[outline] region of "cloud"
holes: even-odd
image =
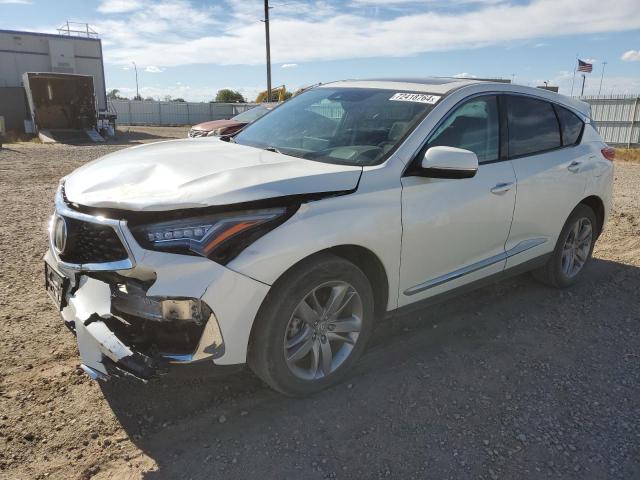
[[[281,68],[296,68],[298,65],[295,63],[286,63],[281,65]]]
[[[585,95],[597,95],[600,90],[602,95],[619,94],[634,94],[640,91],[640,77],[609,76],[605,74],[601,91],[600,88],[600,75],[594,75],[591,76],[587,75],[585,85]],[[575,81],[574,83],[573,71],[565,71],[558,72],[558,74],[552,78],[544,79],[549,81],[549,85],[559,86],[559,93],[570,96],[573,82],[573,95],[577,96],[581,93],[582,77],[578,75],[575,76]],[[534,82],[524,82],[530,86],[542,85],[542,80],[538,80]]]
[[[163,99],[167,96],[174,98],[183,98],[188,101],[197,101],[208,102],[215,98],[217,91],[224,88],[228,88],[239,91],[248,101],[253,101],[264,88],[261,86],[249,86],[241,87],[225,85],[217,87],[192,87],[178,83],[174,85],[141,85],[139,89],[141,97],[146,98],[151,97],[155,99]],[[136,91],[135,87],[127,86],[108,86],[107,90],[117,88],[122,96],[132,98],[136,95]]]
[[[145,68],[145,72],[152,73],[161,73],[165,70],[156,66],[150,65]]]
[[[135,11],[140,9],[144,7],[146,3],[141,0],[109,0],[100,4],[97,8],[98,12],[108,14],[125,13]]]
[[[621,60],[629,62],[636,61],[640,61],[640,50],[630,50],[626,52],[621,56]]]
[[[271,21],[272,59],[274,63],[291,63],[373,57],[402,57],[428,52],[466,49],[497,45],[509,45],[519,41],[582,34],[640,29],[640,17],[637,13],[637,0],[616,0],[614,4],[603,10],[601,0],[531,0],[528,4],[483,2],[463,11],[433,10],[433,3],[415,3],[411,12],[384,16],[372,15],[369,9],[344,7],[322,0],[311,0],[307,2],[290,2],[283,6],[274,8]],[[191,64],[258,65],[264,63],[264,24],[260,23],[262,0],[227,0],[225,5],[209,6],[205,3],[178,0],[152,2],[143,9],[126,16],[99,21],[95,26],[103,35],[106,61],[120,65],[135,61],[141,66],[160,65],[168,67]]]
[[[456,74],[452,77],[457,78],[477,78],[477,76],[466,72],[464,72],[462,73]]]
[[[31,5],[33,1],[29,0],[0,0],[0,4],[4,4],[23,5]]]

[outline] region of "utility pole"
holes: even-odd
[[[608,62],[604,61],[602,63],[602,71],[600,84],[598,94],[598,96],[600,96],[602,87],[603,79],[604,75],[605,67],[607,63]]]
[[[140,99],[138,83],[138,77],[137,66],[135,62],[132,62],[134,66],[136,82],[136,99],[138,100]]]
[[[578,54],[576,54],[576,59],[574,63],[574,68],[572,81],[571,92],[570,96],[573,96],[574,87],[576,72],[578,60]]]
[[[271,94],[272,96],[271,83],[271,71],[270,48],[270,43],[269,20],[269,8],[268,0],[264,0],[264,17],[266,40],[266,55],[267,77],[267,94],[268,102],[272,101]]]
[[[584,96],[584,90],[586,78],[586,75],[584,74],[582,74],[583,79],[582,84],[581,95],[580,95],[581,97]]]

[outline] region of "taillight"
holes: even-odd
[[[615,149],[611,147],[606,147],[601,150],[602,155],[608,160],[610,161],[614,161],[615,157]]]

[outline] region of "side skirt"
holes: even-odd
[[[511,277],[519,275],[544,266],[552,255],[553,251],[543,255],[527,261],[510,268],[475,281],[461,286],[426,299],[406,305],[397,309],[386,312],[383,320],[390,320],[397,316],[414,312],[435,304],[441,303],[465,293],[475,290]]]

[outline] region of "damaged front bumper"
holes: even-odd
[[[207,318],[202,318],[199,311],[186,311],[180,306],[201,304],[199,300],[160,299],[144,296],[145,292],[126,287],[135,284],[123,277],[115,277],[113,284],[77,272],[69,282],[61,315],[64,321],[76,335],[82,364],[81,368],[94,379],[107,379],[111,375],[132,376],[146,381],[163,370],[170,364],[187,363],[220,358],[224,354],[225,346],[217,319],[207,306],[203,310]],[[48,258],[48,270],[52,268]]]
[[[88,215],[69,208],[58,195],[56,202],[56,215],[82,222],[113,228],[126,250],[126,259],[113,262],[74,264],[62,259],[54,239],[55,229],[50,230],[50,247],[44,258],[47,290],[55,302],[66,325],[76,334],[83,370],[93,378],[106,379],[113,375],[127,375],[146,380],[163,371],[170,365],[209,361],[218,365],[230,365],[244,363],[253,322],[270,286],[229,269],[206,258],[142,249],[123,221]]]

